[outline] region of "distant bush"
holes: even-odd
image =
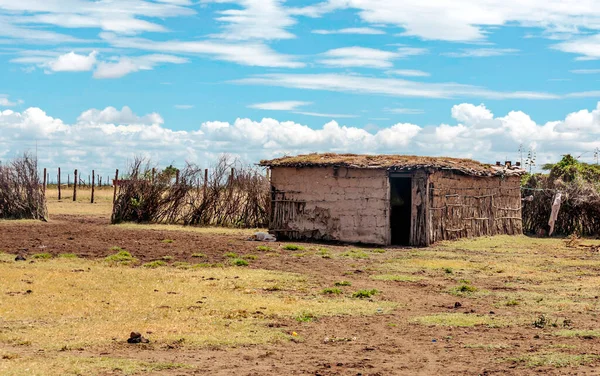
[[[252,228],[266,227],[268,223],[270,200],[270,185],[267,179],[258,169],[244,166],[238,162],[224,156],[211,168],[211,174],[204,178],[204,170],[190,163],[180,171],[171,167],[161,171],[155,171],[145,159],[137,158],[130,166],[127,173],[128,179],[123,180],[119,186],[111,219],[112,223],[128,222],[149,223],[167,223],[174,224]],[[232,177],[231,168],[236,168]]]
[[[0,164],[0,218],[5,219],[25,219],[46,220],[48,215],[45,196],[43,190],[43,185],[40,181],[38,175],[37,159],[28,154],[24,154],[22,157],[18,158],[7,164]]]
[[[546,232],[551,212],[554,195],[559,190],[562,194],[562,201],[554,232],[561,235],[568,235],[576,233],[582,236],[596,235],[600,234],[600,166],[583,163],[569,155],[565,155],[560,162],[544,166],[545,169],[549,170],[549,174],[541,174],[527,175],[523,180],[523,196],[533,196],[533,201],[525,201],[523,208],[523,225],[526,232],[533,233]]]

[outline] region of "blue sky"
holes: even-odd
[[[0,160],[37,146],[42,164],[110,168],[135,155],[146,155],[161,164],[188,161],[206,163],[225,151],[247,162],[288,154],[329,151],[344,152],[418,154],[470,157],[488,162],[507,158],[516,159],[519,146],[537,151],[538,164],[554,160],[566,152],[581,155],[583,160],[594,161],[594,150],[600,146],[600,7],[592,0],[485,0],[403,0],[200,0],[44,0],[0,0]]]

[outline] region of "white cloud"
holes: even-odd
[[[228,9],[219,12],[220,16],[215,19],[225,24],[223,33],[214,35],[214,37],[233,40],[257,40],[290,39],[296,37],[285,29],[289,28],[297,22],[291,17],[283,6],[283,1],[279,0],[204,0],[204,2],[227,3],[234,3],[243,9]]]
[[[406,69],[398,69],[394,70],[390,70],[385,73],[396,75],[410,77],[429,77],[430,73],[418,70]]]
[[[538,124],[528,115],[520,111],[512,111],[498,118],[486,106],[463,103],[453,107],[451,113],[456,124],[443,123],[436,126],[421,126],[410,123],[399,123],[371,131],[331,121],[320,127],[313,128],[290,121],[280,121],[268,118],[257,121],[238,119],[231,123],[220,121],[201,123],[195,131],[177,131],[166,127],[161,116],[157,114],[139,116],[126,106],[120,110],[110,107],[102,110],[94,109],[83,112],[74,124],[68,124],[47,114],[39,108],[30,108],[19,113],[10,110],[0,111],[0,149],[5,150],[7,156],[13,156],[35,146],[34,139],[39,145],[40,164],[44,167],[89,168],[107,172],[116,168],[135,155],[146,155],[163,164],[174,162],[182,166],[185,160],[205,162],[224,152],[241,156],[248,162],[255,162],[262,158],[301,153],[318,152],[392,153],[470,157],[490,163],[507,157],[516,159],[519,144],[537,145],[539,162],[556,161],[563,153],[580,153],[600,146],[600,102],[594,110],[583,110],[567,115],[565,119]]]
[[[159,32],[166,31],[165,27],[147,20],[144,18],[167,18],[194,15],[195,11],[188,7],[192,3],[180,1],[171,1],[153,2],[145,0],[131,0],[119,2],[118,7],[111,1],[65,0],[24,1],[0,0],[0,11],[4,11],[12,17],[0,30],[9,28],[18,28],[24,31],[22,36],[14,35],[13,38],[54,41],[59,41],[66,37],[56,33],[36,30],[38,25],[51,25],[63,28],[98,28],[102,30],[128,34],[133,34],[143,32]]]
[[[463,49],[459,52],[451,52],[443,53],[442,55],[459,58],[485,57],[490,57],[506,55],[518,53],[520,51],[516,49],[506,48],[477,48],[473,49]]]
[[[179,64],[183,64],[189,62],[189,60],[175,56],[168,55],[154,54],[155,55],[150,55],[135,57],[121,57],[115,62],[100,62],[95,71],[93,77],[99,79],[110,79],[119,78],[131,73],[140,71],[141,70],[152,70],[158,65],[166,63]]]
[[[286,111],[290,111],[295,110],[299,107],[306,106],[312,104],[311,102],[297,101],[277,101],[279,102],[274,102],[260,103],[254,104],[247,106],[250,108],[266,110]]]
[[[321,117],[334,119],[337,118],[354,118],[358,117],[357,115],[343,114],[333,114],[314,112],[296,111],[293,113],[297,114],[316,117]]]
[[[15,102],[9,100],[9,96],[4,94],[0,94],[0,107],[13,107],[23,103],[23,101],[22,100],[18,100]]]
[[[581,55],[576,60],[595,60],[600,59],[600,33],[595,35],[573,38],[564,42],[554,45],[553,48],[561,51]]]
[[[317,34],[325,35],[338,34],[347,34],[370,35],[381,35],[386,34],[385,31],[378,29],[367,27],[359,27],[357,28],[346,28],[334,30],[322,30],[324,29],[313,30],[312,33]]]
[[[256,42],[234,43],[211,41],[179,41],[175,40],[159,42],[141,38],[123,38],[114,34],[106,33],[102,33],[101,37],[115,47],[151,51],[170,53],[189,54],[208,55],[218,60],[222,60],[250,66],[294,68],[305,67],[304,63],[296,61],[296,57],[288,55],[280,54],[263,44]]]
[[[81,55],[71,52],[59,56],[55,59],[48,61],[45,65],[48,69],[54,72],[80,72],[92,70],[96,63],[97,51],[93,51],[88,55]]]
[[[575,70],[571,70],[570,72],[576,74],[600,74],[600,69],[579,69]]]
[[[322,64],[337,67],[357,67],[380,68],[389,68],[393,66],[393,60],[408,56],[421,54],[427,51],[421,48],[406,47],[402,47],[395,51],[388,51],[370,48],[360,47],[355,46],[333,49],[321,54],[324,58],[318,61]]]
[[[403,35],[416,36],[423,39],[470,42],[485,40],[491,28],[510,24],[528,28],[536,27],[541,28],[549,35],[575,34],[585,29],[600,30],[600,8],[595,0],[489,0],[483,1],[461,0],[450,1],[446,0],[401,0],[328,0],[321,3],[295,10],[296,14],[314,17],[339,9],[355,9],[362,20],[371,24],[396,26],[404,29]]]
[[[178,104],[174,106],[176,109],[185,110],[193,109],[195,107],[194,105],[182,104]]]
[[[391,109],[387,109],[386,111],[391,113],[409,115],[416,115],[423,114],[426,112],[425,111],[421,109],[401,108],[393,108]]]
[[[380,78],[356,75],[334,74],[266,74],[238,80],[232,82],[240,84],[263,85],[302,89],[357,93],[379,94],[397,97],[442,98],[474,97],[490,99],[558,99],[562,96],[541,92],[499,92],[476,86],[451,83],[426,83],[394,78]]]

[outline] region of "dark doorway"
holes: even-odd
[[[391,241],[393,245],[410,245],[411,216],[412,200],[412,179],[409,177],[391,177],[390,180],[391,191],[390,198],[390,204],[391,214],[390,218],[391,222]]]

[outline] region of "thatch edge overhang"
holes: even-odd
[[[520,176],[526,173],[524,169],[514,166],[508,167],[504,165],[500,166],[485,164],[469,159],[462,159],[446,157],[430,157],[399,155],[367,155],[327,153],[323,154],[311,154],[285,157],[269,160],[262,160],[258,165],[271,168],[278,167],[304,168],[319,167],[332,167],[354,169],[386,170],[392,172],[406,172],[418,170],[439,171],[447,171],[470,176],[488,177],[499,176]]]

